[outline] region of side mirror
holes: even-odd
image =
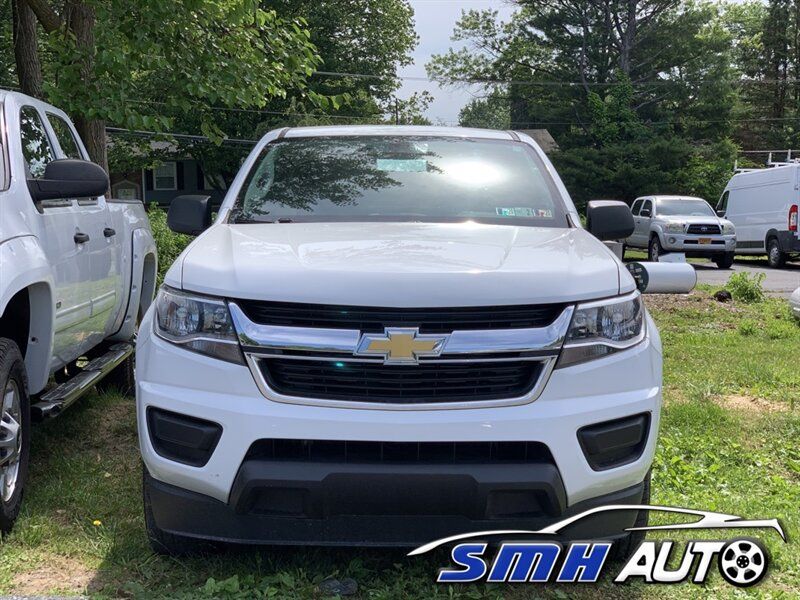
[[[639,214],[639,216],[648,218],[651,217],[651,210],[649,209],[642,209]]]
[[[43,178],[27,180],[28,189],[34,201],[70,198],[87,198],[100,196],[105,194],[109,187],[109,178],[105,171],[98,165],[89,161],[77,159],[56,159],[46,165]]]
[[[612,240],[626,238],[634,232],[634,221],[630,209],[624,202],[609,200],[596,200],[588,202],[587,211],[587,230],[600,240]]]
[[[726,213],[726,210],[722,209],[719,209],[715,211],[717,216],[723,218],[724,218]]]
[[[168,210],[167,225],[173,232],[197,236],[211,224],[211,197],[206,195],[182,195],[173,199]]]

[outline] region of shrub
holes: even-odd
[[[740,335],[745,336],[751,336],[756,334],[758,329],[756,322],[750,319],[745,319],[739,323],[738,328],[737,328]]]
[[[153,235],[157,246],[159,271],[157,284],[161,286],[165,273],[175,260],[192,239],[190,236],[175,233],[168,228],[167,223],[167,213],[153,202],[150,206],[148,214]]]
[[[740,272],[732,275],[729,279],[726,287],[730,292],[734,300],[749,303],[762,302],[765,296],[762,284],[765,275],[762,273],[755,274],[751,277],[747,272]]]

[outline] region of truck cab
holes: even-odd
[[[132,341],[138,320],[152,301],[156,274],[156,250],[143,204],[107,199],[108,178],[104,171],[90,161],[85,147],[69,117],[58,108],[22,94],[0,91],[0,392],[4,393],[0,431],[0,496],[0,532],[9,530],[17,513],[24,488],[31,420],[56,415],[106,376],[132,378]]]

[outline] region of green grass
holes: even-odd
[[[759,587],[743,592],[727,585],[714,570],[705,588],[687,584],[664,586],[629,585],[621,586],[558,587],[465,585],[458,588],[434,585],[436,570],[447,561],[442,553],[410,560],[398,551],[291,549],[232,550],[222,554],[181,560],[153,556],[145,540],[140,494],[140,476],[133,399],[110,395],[90,395],[62,417],[35,429],[30,487],[17,528],[0,546],[0,592],[85,594],[103,597],[170,598],[317,598],[316,585],[326,577],[352,577],[360,584],[358,598],[527,598],[531,597],[646,598],[742,597],[789,598],[800,596],[800,443],[800,416],[795,406],[800,397],[800,327],[791,320],[785,300],[771,299],[755,304],[716,304],[706,287],[688,296],[648,297],[647,302],[661,329],[665,356],[665,404],[653,482],[653,502],[725,512],[748,518],[780,518],[790,538],[787,545],[769,531],[755,533],[767,544],[773,561],[768,577]],[[723,539],[740,532],[700,533],[703,537]],[[667,533],[666,539],[686,540],[698,534]]]

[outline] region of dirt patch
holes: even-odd
[[[52,592],[63,592],[84,593],[95,575],[95,571],[88,568],[75,558],[57,556],[55,557],[48,557],[46,561],[32,570],[18,573],[14,576],[12,584],[15,594],[24,595],[43,595]]]
[[[775,402],[752,396],[732,394],[715,398],[715,401],[724,408],[730,409],[742,413],[762,413],[785,412],[789,410],[789,405],[781,402]]]
[[[713,296],[706,291],[695,290],[688,294],[648,294],[643,296],[646,306],[651,309],[666,311],[672,311],[680,309],[693,309],[697,310],[710,309],[724,309],[734,313],[741,311],[736,307],[734,302],[719,302],[713,298]]]

